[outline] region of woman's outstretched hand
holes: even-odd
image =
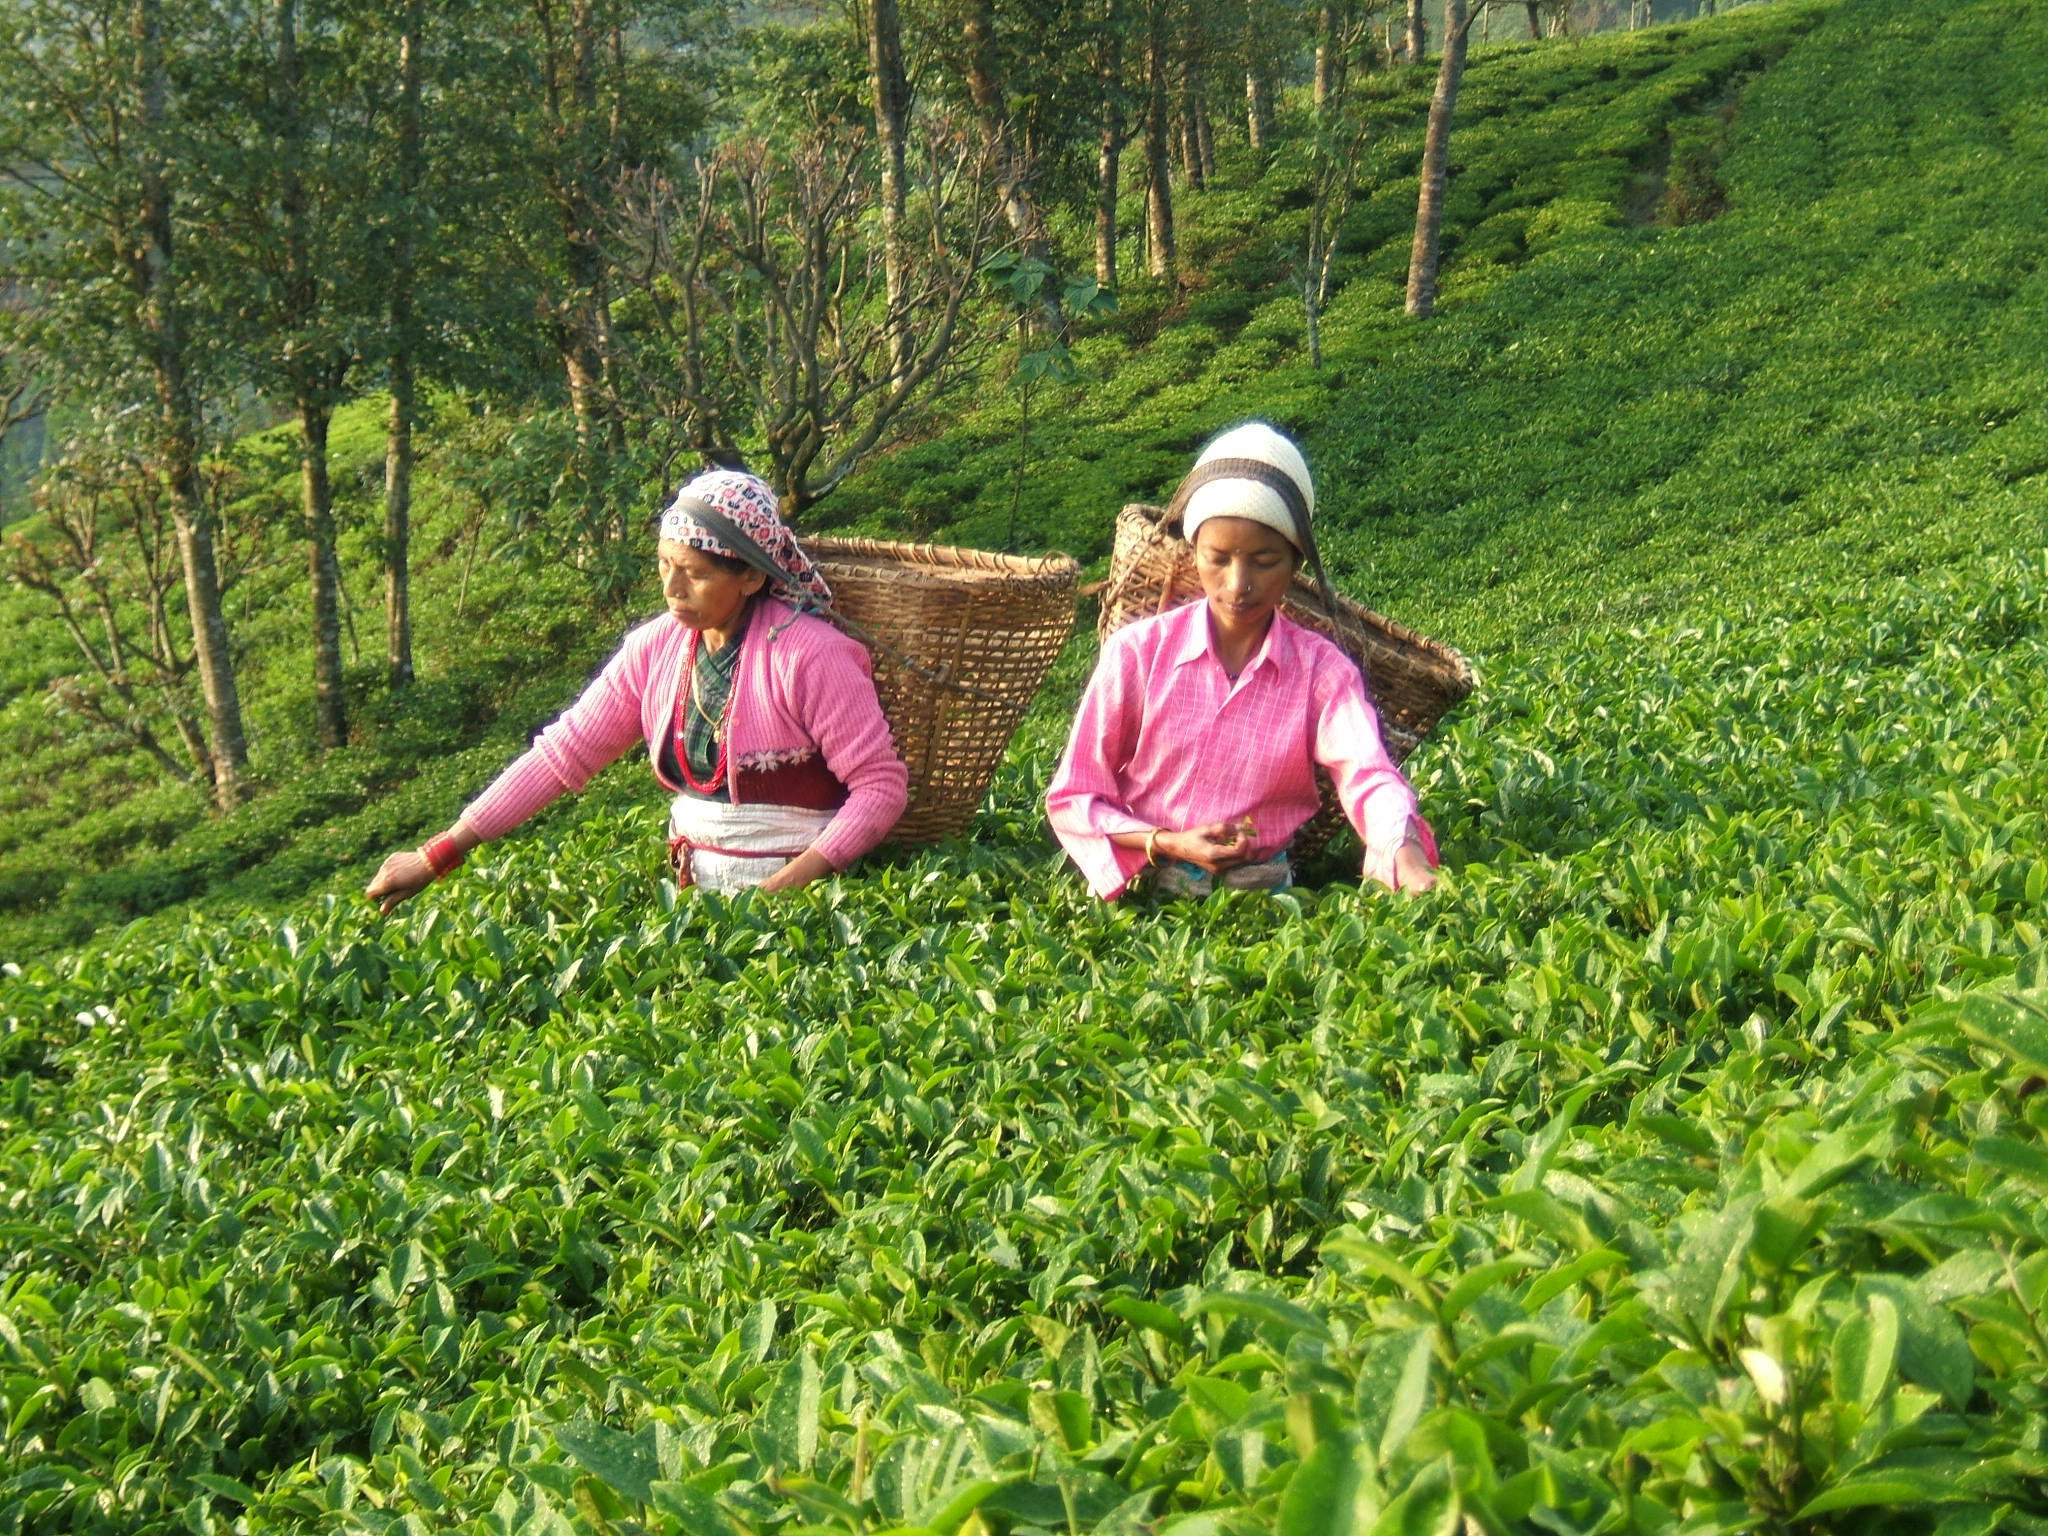
[[[403,901],[431,883],[435,877],[425,858],[415,850],[401,850],[388,856],[366,888],[365,895],[378,904],[382,913],[387,914]]]
[[[1398,849],[1394,862],[1392,880],[1384,882],[1392,889],[1405,893],[1421,893],[1432,889],[1437,880],[1437,874],[1420,842],[1411,836]]]
[[[420,848],[396,851],[387,857],[365,890],[366,897],[379,905],[380,911],[387,915],[403,901],[433,882],[437,875]],[[482,838],[460,818],[441,835],[451,841],[458,853],[465,856],[481,844]]]

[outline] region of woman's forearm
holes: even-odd
[[[770,893],[798,888],[835,873],[833,864],[814,846],[799,854],[761,884],[759,889]]]

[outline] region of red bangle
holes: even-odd
[[[426,862],[434,878],[439,879],[450,873],[465,861],[466,856],[452,836],[444,833],[428,840],[418,851]]]

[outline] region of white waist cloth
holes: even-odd
[[[735,805],[729,801],[679,793],[671,803],[670,838],[688,845],[677,850],[679,866],[689,877],[684,881],[724,893],[761,884],[790,859],[807,850],[835,815],[832,811],[768,804]]]

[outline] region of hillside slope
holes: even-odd
[[[139,753],[48,708],[42,684],[76,664],[38,597],[0,591],[0,741],[23,767],[0,791],[0,957],[73,945],[144,914],[200,898],[219,910],[292,896],[442,823],[508,752],[572,694],[629,616],[594,613],[575,573],[531,558],[558,487],[560,436],[447,411],[422,476],[414,558],[421,688],[389,696],[377,676],[373,587],[380,433],[374,400],[337,419],[334,447],[358,660],[349,671],[357,742],[315,763],[302,750],[311,701],[302,560],[290,538],[293,471],[280,442],[252,443],[245,495],[268,510],[268,551],[234,596],[260,801],[224,823],[213,820],[196,790],[163,783]],[[1021,535],[1031,545],[1099,555],[1121,500],[1162,494],[1211,426],[1264,413],[1301,432],[1318,458],[1339,574],[1362,591],[1379,592],[1345,535],[1363,504],[1358,452],[1338,434],[1373,430],[1390,392],[1424,385],[1465,347],[1395,317],[1430,72],[1414,69],[1360,83],[1372,148],[1328,327],[1333,366],[1316,376],[1299,361],[1301,314],[1286,285],[1303,221],[1301,145],[1286,142],[1269,169],[1238,148],[1219,186],[1182,200],[1184,249],[1196,287],[1186,293],[1133,277],[1115,325],[1078,343],[1088,379],[1063,399],[1040,392],[1037,460],[1028,481]],[[1820,10],[1787,2],[1699,26],[1504,50],[1474,63],[1460,121],[1459,170],[1446,226],[1449,327],[1469,293],[1484,293],[1530,258],[1596,234],[1621,211],[1685,114],[1725,101],[1816,23]],[[999,543],[1007,531],[1016,401],[993,389],[995,403],[883,462],[819,511],[833,522]],[[1440,591],[1406,590],[1389,607],[1484,654],[1513,632],[1468,621],[1455,576]],[[1530,412],[1580,383],[1513,375],[1484,415],[1445,417],[1452,439],[1492,434],[1498,399]],[[1465,466],[1432,458],[1401,470],[1448,509]],[[1435,517],[1398,524],[1397,545],[1431,538]],[[1550,505],[1539,498],[1519,510],[1540,520]],[[1142,223],[1135,198],[1124,227]]]

